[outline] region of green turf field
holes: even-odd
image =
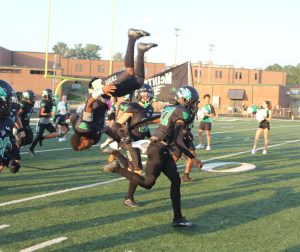
[[[99,146],[86,151],[77,153],[69,149],[68,143],[58,143],[56,139],[45,142],[43,148],[37,148],[37,156],[33,158],[26,154],[22,155],[22,168],[18,174],[13,175],[6,169],[0,176],[0,252],[17,251],[61,237],[68,238],[62,242],[46,247],[42,251],[187,251],[300,251],[300,121],[292,121],[274,120],[271,125],[270,140],[270,148],[267,155],[262,155],[260,149],[255,157],[250,153],[257,124],[256,120],[231,118],[217,118],[213,124],[212,151],[198,150],[196,155],[207,163],[222,162],[238,162],[254,164],[256,169],[246,172],[230,173],[193,170],[191,176],[194,182],[181,184],[183,214],[198,226],[188,229],[175,229],[171,227],[172,211],[169,195],[169,182],[163,173],[152,190],[148,191],[139,187],[136,194],[136,200],[144,206],[137,209],[126,208],[123,203],[126,194],[128,182],[115,174],[104,174],[100,170],[108,155],[99,154]],[[260,147],[264,144],[261,140]]]

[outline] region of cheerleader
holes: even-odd
[[[270,122],[272,118],[271,107],[271,102],[269,101],[264,101],[261,109],[257,111],[256,118],[256,119],[259,123],[259,127],[256,132],[253,148],[251,152],[252,154],[256,154],[257,145],[260,137],[262,134],[263,132],[264,136],[264,139],[265,143],[264,148],[262,154],[267,154],[267,150],[269,142],[269,138]]]

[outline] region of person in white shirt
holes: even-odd
[[[272,118],[271,108],[272,110],[271,102],[269,101],[264,101],[262,105],[262,108],[259,110],[258,111],[256,115],[256,119],[259,123],[259,127],[256,132],[253,148],[251,152],[254,156],[256,153],[257,145],[260,137],[262,134],[263,132],[264,136],[265,143],[264,148],[262,154],[267,154],[267,150],[269,142],[269,138],[270,122]]]
[[[56,124],[54,124],[59,126],[59,132],[63,131],[64,133],[63,137],[60,137],[58,141],[60,142],[65,141],[66,141],[66,137],[69,130],[69,126],[67,122],[66,121],[66,113],[67,115],[70,111],[70,108],[68,103],[67,101],[67,97],[66,95],[62,95],[61,100],[57,105],[58,113],[55,117],[55,119],[54,119]]]

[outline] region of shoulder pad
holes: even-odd
[[[191,114],[189,110],[184,107],[180,105],[178,106],[176,106],[176,110],[177,120],[181,119],[182,120],[186,122],[189,121],[189,120],[191,116]]]

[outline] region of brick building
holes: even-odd
[[[59,81],[51,78],[44,78],[45,53],[33,52],[27,52],[11,51],[0,46],[0,78],[11,84],[16,91],[22,91],[29,89],[33,90],[37,95],[41,94],[42,90],[46,88],[55,89]],[[109,75],[110,61],[108,60],[91,60],[69,59],[50,53],[48,56],[48,74],[51,75],[83,78],[104,77]],[[164,63],[153,63],[145,62],[145,73],[146,77],[149,77],[166,69]],[[124,62],[113,62],[112,67],[112,72],[116,72],[124,69]],[[77,89],[79,84],[86,85],[87,82],[77,82]],[[65,84],[72,84],[76,81],[70,81]]]
[[[202,98],[204,94],[211,94],[213,104],[217,109],[217,113],[226,113],[230,110],[234,110],[240,107],[244,101],[249,107],[253,104],[259,105],[265,100],[270,100],[274,106],[279,105],[283,108],[292,108],[296,111],[300,105],[300,86],[286,86],[286,73],[253,69],[235,68],[231,66],[223,66],[196,64],[192,64],[191,70],[194,84]],[[44,70],[45,54],[37,52],[27,52],[13,51],[0,47],[0,78],[10,83],[16,91],[22,91],[27,89],[31,89],[39,96],[42,90],[46,88],[55,89],[59,81],[51,78],[44,78]],[[50,75],[75,77],[82,78],[103,77],[109,75],[109,66],[110,62],[107,60],[89,60],[69,59],[50,53],[48,59],[48,74]],[[145,62],[145,69],[146,78],[150,77],[167,69],[164,63],[153,63]],[[81,82],[69,81],[66,86],[73,87],[77,89],[86,86],[87,82]],[[113,62],[112,66],[113,72],[124,69],[124,62]]]
[[[267,71],[263,70],[255,69],[233,68],[232,66],[221,66],[197,64],[192,64],[192,71],[193,81],[195,86],[199,92],[201,97],[205,94],[211,94],[213,104],[219,113],[226,113],[241,107],[243,102],[250,106],[253,104],[260,105],[265,100],[270,100],[274,106],[278,105],[284,108],[300,106],[295,99],[291,100],[290,91],[298,88],[295,86],[286,86],[286,73],[284,72]]]

